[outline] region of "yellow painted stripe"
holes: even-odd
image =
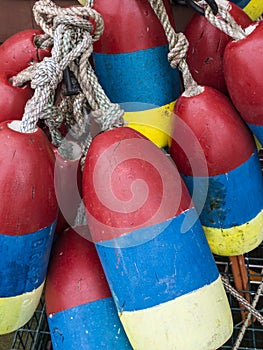
[[[261,0],[250,0],[250,1],[243,9],[249,16],[251,19],[255,21],[256,20],[263,14],[263,1]]]
[[[160,147],[164,147],[167,146],[171,131],[171,116],[174,109],[175,101],[171,102],[171,103],[158,108],[155,108],[147,110],[134,112],[125,112],[124,117],[125,121],[128,122],[128,126],[138,131]]]
[[[231,335],[233,330],[232,315],[222,282],[220,276],[216,281],[211,284],[169,302],[159,305],[155,307],[133,312],[124,312],[119,315],[132,346],[136,350],[146,350],[144,349],[158,350],[162,349],[169,350],[209,350],[219,348]]]
[[[6,334],[14,331],[21,327],[29,321],[33,315],[39,303],[44,285],[44,281],[39,287],[31,292],[28,292],[18,296],[4,298],[0,298],[0,335]]]
[[[263,239],[263,209],[255,218],[248,222],[242,225],[233,227],[226,229],[203,226],[208,242],[213,253],[218,255],[229,256],[241,255],[254,249],[259,246]]]

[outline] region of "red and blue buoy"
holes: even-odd
[[[232,332],[232,322],[231,313],[221,280],[202,228],[188,192],[174,164],[162,150],[133,129],[123,127],[105,132],[95,137],[89,149],[83,172],[83,195],[90,232],[95,244],[124,328],[133,348],[140,350],[149,349],[155,350],[164,349],[206,350],[217,348],[229,338]]]
[[[250,251],[257,247],[263,240],[263,182],[257,150],[251,133],[236,111],[228,98],[218,91],[209,87],[204,87],[203,92],[195,96],[188,96],[184,94],[179,98],[174,112],[183,123],[176,123],[176,118],[171,149],[171,154],[191,194],[194,187],[199,192],[194,201],[201,214],[200,219],[213,253],[228,256],[239,255]],[[206,159],[206,169],[202,166],[198,167],[199,154],[196,150],[196,143],[200,144]],[[189,160],[196,163],[195,172],[193,172]],[[177,141],[184,134],[184,142],[180,145]],[[192,130],[192,134],[185,134],[186,126]],[[207,193],[207,199],[203,204],[200,200]],[[184,151],[185,146],[190,150],[187,155]]]
[[[249,15],[251,19],[255,20],[259,18],[263,13],[263,2],[260,0],[232,0],[230,1],[236,4],[240,7]]]
[[[117,311],[96,251],[94,244],[80,236],[77,232],[84,228],[76,227],[75,230],[72,228],[66,230],[59,235],[53,249],[48,272],[45,292],[46,308],[53,350],[75,350],[78,348],[90,350],[111,349],[128,350],[132,349],[118,317]]]
[[[93,59],[99,82],[112,102],[119,103],[125,111],[124,118],[129,124],[129,126],[141,132],[158,145],[166,146],[170,129],[170,117],[176,100],[180,93],[180,82],[178,70],[170,67],[167,57],[169,51],[167,39],[162,26],[147,0],[136,1],[132,0],[112,0],[110,6],[107,0],[97,0],[93,7],[102,15],[105,25],[104,32],[98,41],[94,43]],[[171,6],[168,0],[164,1],[171,23],[173,23]]]
[[[225,50],[224,57],[224,74],[229,93],[234,104],[242,117],[262,145],[263,143],[263,93],[262,95],[263,83],[262,79],[263,73],[263,53],[262,49],[263,41],[263,20],[246,29],[246,37],[240,40],[234,40],[228,43]],[[238,75],[242,78],[237,79]]]
[[[54,186],[54,154],[50,144],[42,130],[38,128],[33,133],[20,133],[20,121],[13,121],[0,123],[0,159],[1,167],[0,186],[1,198],[0,217],[1,223],[0,246],[1,253],[0,266],[0,334],[12,332],[25,324],[32,316],[40,300],[44,284],[57,216],[57,205]]]

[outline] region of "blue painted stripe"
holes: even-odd
[[[263,126],[260,125],[250,124],[249,123],[247,124],[250,129],[252,132],[257,138],[262,145],[263,145]]]
[[[132,311],[146,309],[166,302],[210,284],[217,279],[219,274],[199,220],[197,220],[183,234],[181,230],[189,212],[196,217],[195,209],[191,209],[168,221],[163,226],[163,223],[149,227],[140,229],[126,235],[128,241],[139,241],[145,234],[149,236],[149,240],[142,239],[141,245],[123,245],[123,238],[97,243],[96,247],[113,295],[119,311]],[[122,247],[120,249],[119,240]],[[156,231],[160,233],[157,236]]]
[[[131,350],[132,348],[120,322],[114,302],[112,297],[103,299],[82,305],[48,316],[48,321],[52,342],[52,346],[54,350],[74,350],[78,349],[93,350],[98,350],[107,349],[111,350],[115,349],[122,350]]]
[[[93,53],[95,68],[98,79],[111,101],[117,103],[132,103],[131,107],[127,104],[125,111],[130,112],[136,110],[146,110],[162,106],[170,103],[176,100],[180,93],[180,82],[178,70],[171,68],[167,58],[168,50],[168,45],[128,53],[114,54],[109,54]],[[135,102],[139,102],[143,104],[136,107],[133,106]]]
[[[50,251],[51,249],[56,222],[51,225],[44,228],[38,231],[21,236],[12,236],[0,234],[0,297],[6,297],[17,296],[27,292],[30,292],[40,286],[44,281],[49,260]]]
[[[249,0],[231,0],[231,1],[239,6],[239,7],[243,8],[251,1]]]
[[[198,196],[196,196],[195,205],[199,212],[202,210],[200,218],[201,223],[205,226],[217,228],[228,228],[241,225],[255,218],[259,212],[263,209],[263,179],[257,152],[256,150],[251,157],[244,163],[235,169],[225,174],[209,177],[209,181],[207,198],[203,210],[201,206],[203,203],[198,202]],[[202,189],[207,187],[207,178],[201,177],[195,177],[193,182],[193,177],[182,175],[190,193],[193,193],[193,184],[198,191],[202,194]],[[203,195],[199,197],[204,198]]]

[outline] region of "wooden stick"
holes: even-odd
[[[238,256],[234,256],[230,257],[230,259],[232,266],[232,270],[235,286],[235,287],[239,292],[241,296],[242,296],[250,303],[249,287],[248,280],[248,276],[245,262],[243,254]],[[241,316],[243,321],[245,321],[248,312],[243,310],[241,310]],[[240,309],[244,309],[243,303],[239,303]],[[251,320],[250,323],[251,325]]]

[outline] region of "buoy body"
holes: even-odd
[[[263,97],[262,93],[263,85],[262,79],[263,73],[263,68],[262,64],[263,60],[263,53],[262,49],[263,41],[263,22],[259,22],[250,28],[251,32],[247,37],[241,40],[231,42],[226,46],[224,60],[224,72],[227,85],[232,101],[242,117],[251,129],[262,145],[263,139]],[[239,75],[240,79],[236,79]]]
[[[225,48],[227,44],[232,38],[211,24],[205,17],[198,14],[194,14],[187,25],[184,33],[188,39],[189,45],[187,56],[187,63],[194,79],[198,84],[212,87],[226,94],[228,93],[223,70],[223,57]],[[243,11],[236,5],[229,2],[228,11],[238,24],[243,28],[245,28],[253,23],[246,13]]]
[[[263,13],[263,4],[261,0],[232,0],[231,2],[235,3],[236,4],[244,10],[249,16],[252,20],[255,20],[259,18]]]
[[[26,103],[33,95],[33,91],[28,84],[22,87],[17,87],[13,86],[10,80],[16,73],[13,71],[0,71],[0,122],[2,122],[13,119],[17,120],[22,119]]]
[[[185,137],[184,142],[191,151],[186,156],[183,145],[179,145],[176,140],[184,130],[175,125],[171,149],[171,155],[179,169],[191,194],[194,185],[202,195],[205,188],[207,192],[206,203],[200,203],[197,195],[195,204],[201,213],[200,218],[202,224],[212,252],[216,254],[229,256],[242,254],[251,250],[258,246],[263,238],[263,227],[262,223],[263,207],[263,181],[258,156],[252,135],[226,96],[214,89],[205,87],[203,92],[196,96],[188,97],[183,95],[179,98],[174,112],[193,132],[193,136]],[[201,146],[206,159],[208,176],[204,175],[204,168],[196,166],[197,170],[193,173],[190,166],[189,159],[194,159],[198,166],[198,155],[195,151],[195,145],[197,141]]]
[[[170,129],[170,116],[175,102],[180,92],[180,83],[178,71],[171,68],[167,58],[168,50],[168,42],[161,24],[147,0],[138,1],[122,0],[111,1],[111,6],[104,0],[95,1],[94,7],[102,16],[105,24],[105,28],[102,36],[94,45],[93,59],[95,67],[95,71],[101,85],[112,102],[119,103],[125,111],[124,117],[131,127],[139,131],[160,146],[166,146]],[[165,5],[173,24],[172,12],[169,1],[164,0]]]
[[[84,202],[91,235],[94,241],[116,304],[121,321],[133,348],[138,350],[149,349],[200,349],[215,349],[225,342],[231,334],[232,330],[231,314],[221,281],[208,244],[187,190],[173,162],[156,146],[133,129],[122,127],[96,136],[92,143],[85,163],[83,177],[83,190]]]
[[[57,239],[53,249],[48,272],[45,293],[46,307],[53,349],[56,350],[74,350],[78,348],[90,350],[93,349],[113,349],[128,350],[132,349],[118,317],[117,311],[113,300],[95,248],[93,243],[83,238],[77,233],[80,228],[76,227],[75,230],[71,228],[61,233]]]
[[[44,57],[51,55],[51,49],[40,49],[35,42],[36,37],[44,33],[43,31],[35,29],[29,29],[27,30],[21,31],[13,35],[4,41],[4,42],[0,47],[0,71],[14,71],[17,73],[23,70],[29,66],[33,63],[42,61]]]
[[[32,316],[39,302],[43,288],[55,226],[57,213],[57,206],[54,188],[54,155],[51,147],[42,130],[38,129],[33,133],[25,134],[17,131],[18,120],[11,123],[5,122],[0,124],[0,137],[1,143],[0,154],[1,172],[0,181],[1,203],[0,212],[1,228],[0,241],[1,257],[0,264],[1,268],[0,289],[0,334],[12,332],[25,324]]]

